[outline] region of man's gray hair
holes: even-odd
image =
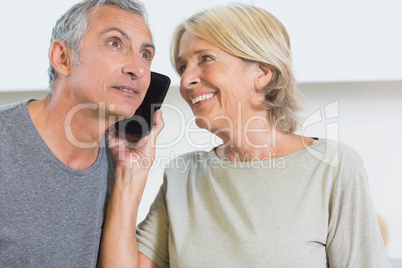
[[[70,8],[65,14],[60,17],[53,29],[52,34],[51,43],[55,40],[60,40],[66,43],[66,44],[72,53],[73,59],[73,65],[77,65],[79,64],[81,48],[81,41],[83,36],[87,31],[90,25],[88,19],[93,12],[98,8],[105,5],[117,7],[127,12],[139,15],[146,20],[146,12],[142,3],[134,0],[85,0]],[[49,85],[51,91],[57,75],[56,71],[50,63],[48,71],[49,79]]]

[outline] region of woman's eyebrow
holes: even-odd
[[[209,50],[207,49],[202,49],[198,50],[192,53],[192,55],[195,55],[196,56],[203,53],[204,52]],[[180,55],[176,58],[176,62],[180,62],[182,59],[182,57]]]

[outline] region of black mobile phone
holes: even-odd
[[[143,101],[133,116],[127,119],[115,123],[115,127],[118,131],[122,132],[138,137],[143,137],[148,135],[153,126],[153,117],[155,112],[160,108],[169,88],[170,84],[170,79],[168,76],[155,72],[151,72],[151,82]]]

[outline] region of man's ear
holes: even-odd
[[[261,90],[265,88],[268,85],[272,78],[273,74],[272,70],[268,66],[260,64],[258,64],[258,74],[255,80],[255,87],[257,90]]]
[[[69,76],[70,72],[72,58],[71,60],[71,53],[65,42],[64,42],[60,40],[56,40],[51,43],[49,50],[49,60],[54,69],[56,70],[58,74],[65,76]]]

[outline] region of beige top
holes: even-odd
[[[386,253],[369,193],[365,170],[361,158],[349,147],[334,141],[316,140],[309,148],[280,158],[254,162],[232,162],[219,159],[214,151],[189,153],[173,160],[165,171],[164,182],[147,217],[138,227],[137,234],[139,251],[148,257],[161,267],[220,267],[276,267],[306,267],[310,268],[321,267],[362,267],[367,268],[392,267]]]

